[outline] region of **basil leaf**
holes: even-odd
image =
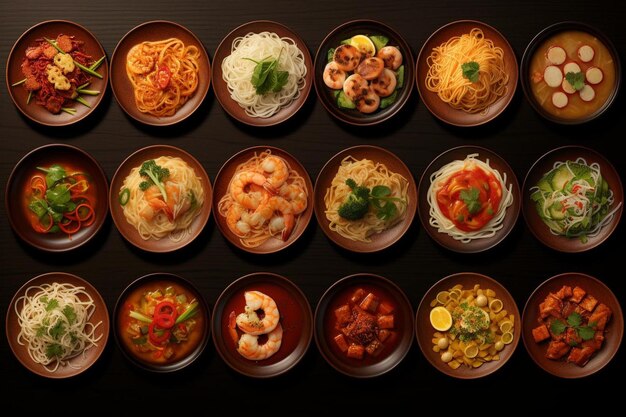
[[[71,195],[69,190],[64,184],[59,184],[54,187],[47,190],[46,193],[46,198],[50,203],[52,205],[63,205],[71,200]]]
[[[284,86],[287,83],[289,74],[288,71],[275,71],[273,72],[272,83],[272,89],[271,87],[272,92],[279,92]]]
[[[372,188],[371,192],[372,196],[376,198],[380,198],[385,197],[391,194],[391,190],[389,187],[382,185],[377,185]]]
[[[463,77],[467,79],[473,83],[477,82],[479,79],[479,64],[474,61],[470,61],[462,64]]]

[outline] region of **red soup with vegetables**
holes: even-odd
[[[39,233],[71,236],[84,228],[91,226],[95,222],[96,216],[95,209],[97,205],[97,197],[95,185],[90,174],[78,167],[66,162],[55,162],[47,166],[37,166],[29,176],[26,182],[23,194],[23,204],[24,210],[34,230]]]
[[[399,313],[396,301],[384,290],[375,286],[367,285],[350,286],[337,295],[329,307],[325,320],[325,326],[326,336],[330,345],[337,356],[366,365],[375,363],[380,361],[393,352],[400,338],[399,330],[402,326],[403,317]]]
[[[162,365],[177,362],[194,352],[203,339],[205,324],[205,313],[195,294],[177,283],[166,281],[153,281],[135,288],[123,302],[121,311],[118,316],[119,335],[126,349],[138,359],[146,363]]]
[[[530,62],[529,73],[531,89],[540,106],[550,114],[563,119],[574,120],[592,115],[603,106],[615,88],[615,67],[614,58],[608,49],[597,37],[585,32],[572,30],[559,33],[544,41],[536,50]]]

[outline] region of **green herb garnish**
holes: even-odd
[[[348,178],[345,183],[350,187],[352,191],[344,203],[339,207],[338,214],[343,218],[350,220],[357,220],[363,218],[371,206],[375,210],[377,218],[387,221],[397,216],[397,208],[394,202],[399,202],[404,205],[408,204],[405,199],[394,197],[390,197],[392,191],[389,187],[382,185],[375,186],[371,190],[367,187],[363,186],[358,186],[352,178]]]
[[[565,76],[566,79],[572,87],[573,88],[577,91],[578,91],[582,90],[585,84],[584,85],[585,78],[584,74],[581,72],[573,73],[575,72],[568,72]]]
[[[466,205],[468,210],[470,214],[475,214],[481,210],[482,205],[479,199],[479,189],[472,187],[469,189],[465,189],[460,192],[460,197]]]
[[[61,345],[55,343],[48,345],[46,348],[46,356],[49,358],[58,357],[63,356],[63,349]]]
[[[158,187],[163,197],[165,202],[167,202],[167,197],[164,185],[164,181],[170,174],[169,169],[160,166],[156,164],[155,160],[152,159],[144,162],[141,167],[139,173],[145,180],[139,184],[139,188],[143,191],[147,190],[150,186],[155,185]]]
[[[263,95],[269,92],[279,92],[287,82],[289,74],[288,71],[284,71],[278,70],[278,61],[282,52],[282,48],[278,58],[274,59],[267,57],[260,61],[257,61],[250,58],[243,58],[256,63],[251,79],[251,82],[258,95]]]
[[[563,321],[557,319],[557,320],[552,321],[550,325],[550,331],[555,335],[559,335],[563,333],[566,329],[567,327]]]
[[[473,83],[477,82],[479,79],[479,64],[474,61],[470,61],[462,64],[463,77],[467,79]]]
[[[557,336],[565,332],[568,327],[573,328],[576,332],[579,337],[584,340],[589,340],[593,339],[595,332],[594,328],[596,324],[595,322],[590,322],[585,326],[581,326],[582,322],[582,317],[579,313],[575,312],[567,316],[567,324],[559,319],[555,320],[551,322],[550,329],[551,333]]]

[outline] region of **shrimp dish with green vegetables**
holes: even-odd
[[[550,229],[552,233],[572,238],[577,236],[585,244],[589,238],[596,236],[605,225],[609,223],[620,206],[621,202],[614,207],[614,195],[607,182],[601,175],[599,163],[588,164],[583,158],[579,158],[574,161],[556,162],[552,170],[543,175],[536,185],[530,189],[531,193],[530,198],[535,202],[537,211],[542,220]]]

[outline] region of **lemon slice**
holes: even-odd
[[[474,358],[478,355],[479,351],[478,345],[472,344],[467,346],[466,347],[464,350],[464,355],[468,358]]]
[[[436,299],[439,303],[444,304],[446,304],[449,299],[449,297],[450,293],[447,291],[442,291],[437,294]]]
[[[508,344],[512,343],[513,339],[513,334],[510,332],[506,332],[501,336],[501,340],[505,345]]]
[[[351,45],[356,47],[360,52],[366,56],[374,56],[376,51],[375,45],[370,38],[364,35],[356,35],[351,38],[350,43]]]
[[[441,331],[447,331],[452,325],[452,317],[449,311],[445,307],[439,306],[432,309],[430,313],[430,320],[431,324],[436,330]]]
[[[499,299],[493,299],[489,304],[489,309],[495,313],[497,313],[501,311],[503,307],[503,304],[501,300]]]
[[[510,320],[505,320],[500,323],[499,327],[502,333],[504,333],[508,332],[512,329],[513,325]]]

